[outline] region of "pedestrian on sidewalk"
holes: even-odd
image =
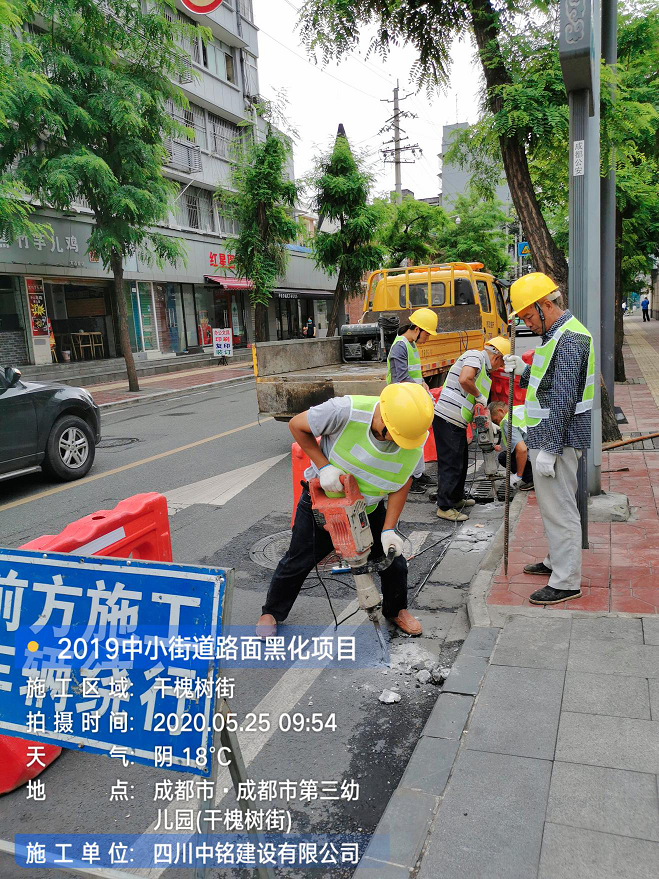
[[[510,482],[511,488],[526,491],[533,489],[533,477],[531,464],[526,443],[527,429],[526,424],[525,407],[522,405],[513,407],[511,445],[512,445]],[[500,401],[493,401],[489,406],[492,422],[500,427],[504,449],[499,451],[498,460],[501,466],[506,467],[508,422],[508,405]]]
[[[353,474],[366,503],[366,510],[374,540],[371,557],[378,558],[395,549],[394,562],[380,574],[383,598],[383,614],[408,635],[421,635],[421,624],[407,609],[407,562],[402,554],[404,542],[395,529],[406,501],[413,474],[418,465],[433,417],[432,399],[416,382],[386,386],[380,396],[349,396],[334,398],[295,416],[289,423],[290,432],[312,462],[305,472],[306,481],[319,477],[322,490],[343,494],[345,489],[339,478],[345,474]],[[314,520],[309,490],[304,488],[297,506],[290,546],[274,572],[256,629],[257,635],[267,637],[275,635],[278,623],[286,619],[306,578],[316,564],[332,551],[331,535]]]
[[[649,308],[649,300],[646,294],[644,298],[641,302],[641,305],[643,318],[643,322],[650,321]]]
[[[306,338],[314,338],[316,334],[315,322],[312,316],[309,316],[303,331]]]
[[[536,348],[530,367],[517,354],[504,357],[506,370],[520,376],[520,386],[527,388],[525,407],[528,446],[532,465],[535,490],[550,551],[544,561],[524,566],[524,573],[548,577],[548,585],[530,595],[531,604],[554,604],[581,597],[581,523],[576,501],[578,460],[591,443],[591,415],[594,393],[594,349],[591,334],[569,311],[563,309],[559,290],[554,281],[543,273],[530,273],[515,281],[510,288],[512,315],[517,314],[534,333],[542,336],[542,345]]]
[[[409,323],[401,328],[398,335],[391,346],[387,360],[387,384],[408,382],[421,384],[426,390],[430,390],[423,378],[420,356],[417,345],[426,343],[430,337],[438,337],[438,318],[437,313],[428,308],[421,308],[413,312],[409,318]],[[413,476],[410,492],[417,494],[424,493],[430,480],[425,471],[423,457],[421,457],[418,467]]]
[[[435,407],[433,429],[437,453],[438,491],[430,494],[430,500],[437,503],[437,517],[451,521],[465,521],[468,517],[462,510],[475,504],[474,498],[465,498],[464,491],[468,467],[468,448],[466,432],[467,425],[473,420],[474,405],[478,403],[487,408],[491,382],[490,372],[503,367],[503,356],[510,353],[510,341],[503,337],[494,337],[487,342],[484,350],[469,349],[459,357],[450,369]]]

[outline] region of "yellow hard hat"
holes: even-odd
[[[409,318],[409,322],[427,332],[432,336],[438,336],[438,314],[429,308],[420,308],[411,313]]]
[[[511,352],[511,344],[508,338],[502,336],[498,336],[489,340],[485,344],[494,348],[503,356],[508,356]]]
[[[510,297],[512,309],[510,317],[515,315],[534,303],[556,291],[559,287],[550,277],[543,273],[533,272],[522,276],[510,286]]]
[[[421,384],[406,382],[387,385],[380,394],[380,413],[390,435],[394,442],[403,449],[414,449],[423,446],[427,438],[427,433],[433,421],[434,411],[432,398]]]

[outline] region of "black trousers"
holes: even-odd
[[[650,322],[649,310],[647,309],[642,309],[643,319],[644,323],[646,321]]]
[[[448,422],[439,415],[435,415],[433,422],[433,430],[437,453],[438,481],[437,507],[444,510],[454,508],[456,504],[464,498],[464,490],[468,467],[468,448],[466,432],[466,428],[457,426]]]
[[[333,547],[329,533],[323,528],[317,526],[313,516],[310,494],[304,489],[298,503],[289,549],[277,566],[271,581],[262,613],[272,614],[279,623],[286,619],[307,576],[320,561],[332,551]],[[383,598],[383,616],[395,617],[400,610],[407,607],[407,562],[403,556],[398,556],[386,570],[380,574]],[[369,559],[382,557],[381,534],[385,516],[385,506],[382,501],[368,517],[374,540],[373,547]]]
[[[522,477],[522,480],[527,483],[533,482],[533,475],[530,457],[527,457]],[[516,454],[514,449],[511,455],[511,473],[517,473]],[[500,465],[505,468],[506,464],[506,451],[502,450],[497,457]]]

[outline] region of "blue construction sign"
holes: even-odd
[[[530,256],[531,254],[530,248],[528,242],[520,241],[518,244],[518,257],[525,256]]]
[[[215,698],[223,696],[216,649],[231,572],[218,568],[7,549],[0,549],[0,733],[69,748],[78,748],[149,765],[210,776],[215,761],[213,737],[224,715],[215,713]]]

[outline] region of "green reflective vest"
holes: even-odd
[[[475,378],[475,384],[480,393],[487,399],[489,395],[491,387],[491,379],[485,365],[483,365]],[[466,394],[461,411],[461,415],[468,425],[473,419],[473,411],[476,398],[471,394]]]
[[[421,365],[420,356],[417,346],[403,336],[398,336],[394,341],[390,349],[387,361],[388,366],[387,373],[387,383],[391,384],[391,354],[394,348],[398,344],[404,344],[407,350],[408,366],[408,374],[411,381],[421,384],[423,380]]]
[[[541,407],[537,395],[539,384],[546,373],[556,350],[559,340],[567,330],[584,335],[588,338],[590,345],[587,376],[582,398],[575,407],[575,414],[581,414],[591,410],[593,406],[594,392],[595,364],[593,340],[589,332],[584,325],[573,316],[567,322],[560,327],[547,343],[535,349],[531,369],[526,395],[525,405],[527,426],[532,427],[537,425],[544,419],[549,418],[550,409]]]
[[[350,419],[342,431],[330,452],[329,459],[330,463],[347,473],[352,473],[367,504],[367,512],[371,513],[383,498],[404,486],[418,464],[422,448],[408,450],[398,447],[392,452],[384,452],[376,448],[371,429],[372,416],[380,398],[373,396],[350,396],[351,406]]]
[[[513,407],[512,423],[525,437],[527,428],[525,405],[521,405]],[[499,425],[504,446],[507,446],[508,413],[506,413]]]

